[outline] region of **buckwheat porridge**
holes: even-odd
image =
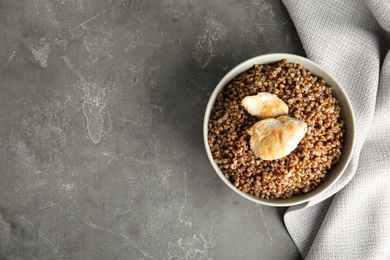
[[[290,63],[285,59],[277,63],[266,65],[255,65],[249,70],[235,77],[218,95],[210,116],[208,124],[208,140],[214,160],[231,183],[240,190],[258,197],[266,199],[288,199],[295,195],[309,192],[313,190],[323,181],[327,178],[330,171],[339,161],[344,140],[345,126],[345,121],[340,118],[340,109],[337,99],[331,95],[331,86],[327,85],[324,79],[315,76],[299,64]],[[304,121],[307,126],[307,130],[297,147],[287,155],[281,158],[272,160],[265,160],[258,157],[252,148],[250,129],[258,122],[262,120],[248,113],[241,103],[245,97],[257,95],[262,92],[274,94],[288,106],[288,118]]]

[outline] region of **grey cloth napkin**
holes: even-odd
[[[304,0],[283,0],[296,27],[308,57],[323,66],[335,76],[344,87],[352,103],[356,117],[357,137],[353,157],[345,173],[338,181],[334,187],[313,201],[289,208],[284,217],[286,227],[304,258],[309,259],[390,259],[390,113],[390,40],[390,1],[374,0],[361,1],[357,0],[322,1]]]

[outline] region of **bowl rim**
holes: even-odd
[[[350,162],[355,144],[355,117],[352,105],[345,90],[336,78],[320,65],[309,59],[295,54],[285,53],[270,53],[250,58],[240,63],[233,68],[222,78],[214,89],[207,104],[203,121],[203,138],[207,156],[214,170],[224,183],[239,195],[247,199],[256,203],[269,206],[280,207],[293,206],[307,202],[319,196],[332,187],[343,174]],[[331,180],[325,180],[323,184],[327,182],[326,187],[324,184],[320,190],[321,184],[315,189],[307,193],[294,196],[290,199],[282,199],[268,200],[257,197],[241,191],[232,184],[224,175],[218,165],[214,162],[210,147],[208,143],[208,123],[211,113],[212,107],[214,106],[217,96],[221,91],[234,77],[243,72],[248,70],[256,64],[271,64],[279,61],[286,58],[289,62],[300,64],[311,71],[313,75],[321,77],[325,79],[328,85],[333,86],[332,95],[336,87],[339,96],[338,99],[344,99],[340,104],[342,110],[347,109],[347,113],[350,117],[346,131],[348,130],[349,144],[347,147],[343,146],[343,151],[342,156],[344,163],[340,165],[341,161],[332,171],[338,168],[338,174]],[[333,84],[328,84],[330,80]],[[346,153],[343,152],[348,148]],[[312,68],[307,68],[308,66]]]

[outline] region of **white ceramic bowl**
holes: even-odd
[[[355,139],[355,120],[352,106],[345,92],[340,84],[332,75],[319,65],[308,59],[297,55],[281,53],[275,53],[258,56],[245,61],[234,68],[225,75],[215,88],[209,100],[205,113],[203,127],[203,133],[204,143],[208,157],[215,171],[225,184],[241,196],[247,199],[260,204],[280,207],[296,205],[306,202],[320,195],[328,189],[338,180],[345,170],[349,162],[351,157]],[[345,140],[339,164],[333,168],[329,175],[330,176],[314,190],[305,194],[293,196],[291,199],[282,199],[266,200],[243,192],[236,188],[224,175],[219,167],[214,161],[208,142],[208,123],[211,111],[217,96],[226,85],[236,76],[241,73],[250,69],[255,64],[269,64],[277,62],[285,58],[290,62],[300,64],[307,69],[314,75],[324,78],[327,84],[333,86],[332,95],[338,99],[341,110],[341,117],[346,121],[346,129]]]

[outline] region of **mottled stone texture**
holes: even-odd
[[[272,52],[304,53],[293,25],[281,2],[270,0],[166,0],[162,1],[140,0],[0,0],[0,259],[299,259],[299,254],[283,226],[282,215],[284,210],[262,206],[246,201],[226,187],[213,171],[204,151],[202,136],[202,120],[208,97],[220,78],[238,63],[257,55]]]

